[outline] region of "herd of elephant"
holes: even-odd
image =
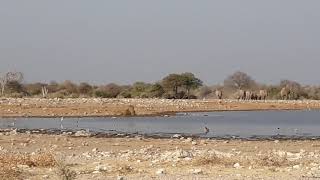
[[[235,95],[238,100],[266,100],[268,96],[268,91],[266,90],[253,91],[249,90],[238,90]],[[286,100],[290,99],[291,89],[287,87],[283,87],[280,92],[280,96],[282,100]],[[217,90],[216,89],[215,94],[218,99],[222,99],[223,97],[223,93],[221,90]]]

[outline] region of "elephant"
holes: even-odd
[[[215,94],[218,99],[222,99],[223,94],[221,90],[217,90],[216,89]]]
[[[287,87],[283,87],[280,92],[280,95],[282,100],[286,100],[290,99],[291,90]]]
[[[246,91],[245,94],[245,100],[251,100],[252,98],[253,93],[250,91]]]
[[[239,91],[238,89],[237,95],[237,99],[240,100],[245,100],[246,96],[246,92],[245,91],[240,89]]]
[[[267,90],[260,90],[259,93],[259,98],[257,99],[262,100],[266,100],[266,99],[268,95],[268,94]]]
[[[259,94],[255,92],[253,92],[251,96],[251,99],[254,100],[258,100],[259,98]]]

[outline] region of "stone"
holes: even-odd
[[[193,139],[189,137],[189,138],[186,139],[185,142],[192,142],[193,140]]]
[[[118,175],[117,180],[124,180],[124,177],[123,176],[119,176]]]
[[[179,138],[183,137],[179,134],[176,134],[171,137],[175,138]]]
[[[31,168],[27,165],[17,165],[18,168],[23,169],[28,169]]]
[[[292,167],[294,168],[292,169],[296,169],[297,170],[301,168],[300,165],[296,165]]]
[[[234,168],[239,169],[241,168],[241,165],[239,163],[235,163],[237,164],[234,164]]]
[[[42,176],[44,179],[48,179],[49,177],[49,175],[44,175]]]
[[[203,173],[202,169],[195,169],[193,172],[193,174],[200,175],[198,174],[203,174]]]
[[[74,135],[74,136],[79,137],[87,137],[91,135],[91,134],[83,130],[79,131],[77,131]]]
[[[158,175],[162,175],[165,174],[165,170],[164,169],[160,169],[156,171],[157,176]]]
[[[107,167],[103,165],[99,165],[97,166],[96,166],[94,170],[97,171],[102,172],[103,171],[107,171]]]
[[[92,148],[92,152],[98,152],[98,148],[94,148],[93,150]]]

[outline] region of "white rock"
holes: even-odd
[[[197,142],[196,141],[192,141],[192,145],[197,145]]]
[[[234,164],[234,168],[239,169],[241,168],[241,165],[239,163],[235,163],[237,164]]]
[[[97,171],[101,172],[102,171],[107,171],[107,167],[103,165],[99,165],[97,166],[96,166],[94,170]]]
[[[165,174],[165,170],[164,169],[160,169],[156,171],[157,176],[158,175],[162,175]]]
[[[118,175],[117,180],[124,180],[124,177],[123,176],[119,176]]]
[[[97,152],[98,150],[98,148],[94,148],[93,150],[92,148],[92,152]]]
[[[77,131],[74,136],[79,137],[87,137],[91,135],[91,134],[83,130],[79,131]]]
[[[18,168],[22,169],[26,169],[31,168],[27,165],[17,165]]]
[[[42,176],[44,179],[48,179],[49,177],[49,175],[44,175]]]
[[[297,170],[301,168],[300,165],[296,165],[292,167],[294,168],[292,169],[296,169]]]
[[[203,173],[202,169],[195,169],[193,172],[193,174],[203,174]]]
[[[183,137],[179,134],[176,134],[171,137],[175,138],[179,138]]]

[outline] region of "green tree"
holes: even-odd
[[[162,84],[156,83],[152,85],[151,85],[148,90],[148,97],[151,98],[158,98],[162,97],[165,92],[163,87],[160,85]]]
[[[139,97],[137,98],[145,97],[147,92],[147,91],[151,85],[144,82],[137,82],[133,84],[131,91],[131,95],[134,97]]]
[[[172,91],[174,93],[174,97],[177,97],[179,88],[183,86],[184,82],[184,81],[181,75],[177,74],[169,74],[169,75],[165,77],[162,81],[162,86],[163,86],[165,90],[170,91]]]
[[[186,90],[187,98],[191,97],[190,96],[190,90],[199,88],[199,87],[203,85],[203,83],[200,79],[196,78],[194,74],[187,72],[188,73],[184,73],[180,75],[182,80],[182,83]]]

